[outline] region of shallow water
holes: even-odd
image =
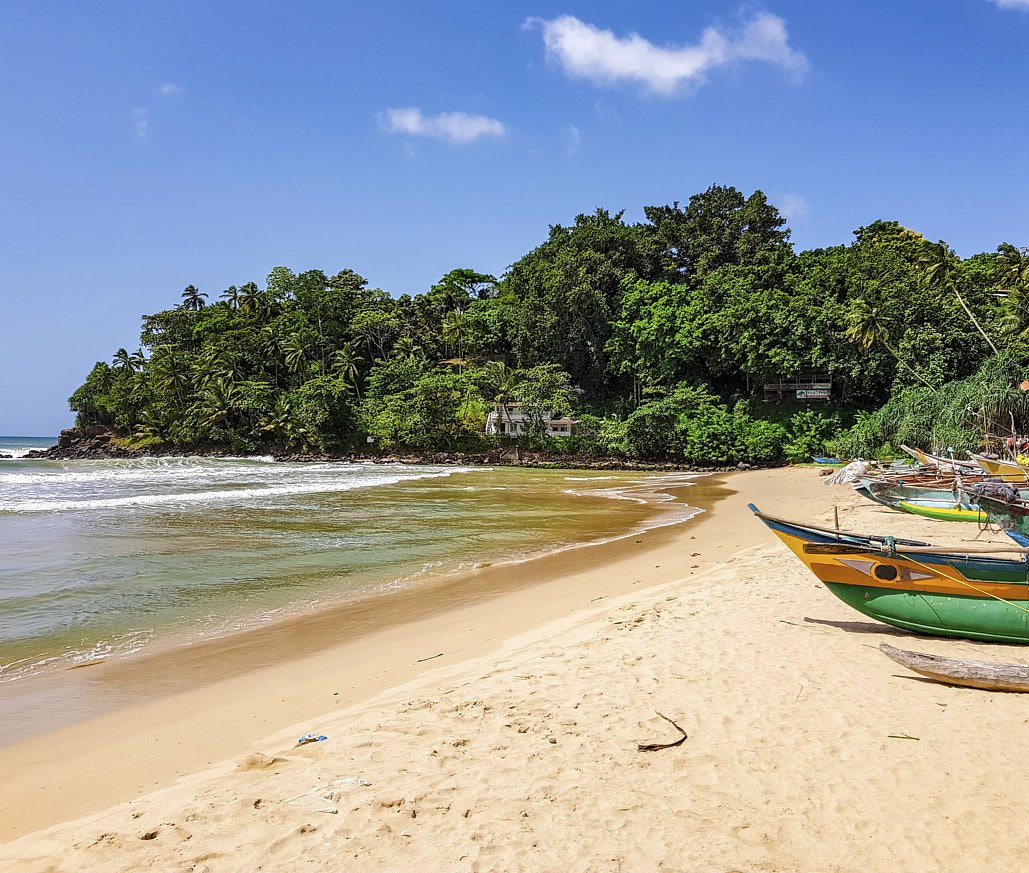
[[[290,615],[417,584],[420,579],[492,562],[519,560],[685,518],[695,510],[658,490],[689,476],[333,463],[288,464],[265,459],[169,458],[64,462],[0,459],[0,683],[80,664],[250,628]]]

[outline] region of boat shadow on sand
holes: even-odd
[[[813,618],[805,616],[803,620],[807,625],[818,625],[831,627],[851,633],[860,634],[876,634],[909,639],[923,640],[931,637],[919,633],[906,631],[876,622],[830,620]],[[917,683],[940,686],[939,680],[920,675],[893,673],[892,677]],[[991,645],[1025,649],[1020,644],[999,642]],[[982,691],[986,693],[990,693],[988,689],[963,686],[965,690]]]
[[[925,639],[925,635],[907,631],[878,622],[868,621],[855,621],[819,619],[805,616],[803,621],[808,624],[827,626],[853,633],[862,634],[876,634],[907,638]]]
[[[805,624],[826,626],[857,634],[876,634],[922,641],[934,640],[947,642],[946,638],[907,630],[872,621],[856,621],[819,619],[806,616],[802,619]],[[1016,650],[1024,654],[1026,649],[1026,644],[1000,640],[987,642],[970,638],[956,637],[949,641],[969,643],[972,647],[986,645],[992,648]]]

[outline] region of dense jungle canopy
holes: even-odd
[[[892,220],[859,227],[848,244],[796,253],[785,220],[764,194],[714,186],[682,203],[645,207],[642,224],[601,209],[550,229],[546,239],[497,277],[458,267],[422,293],[392,297],[349,268],[332,274],[275,267],[262,287],[252,281],[212,294],[189,285],[171,308],[143,317],[138,351],[117,350],[111,362],[98,362],[69,400],[80,425],[105,425],[132,445],[343,453],[366,445],[369,436],[382,449],[482,449],[498,442],[483,433],[487,415],[496,403],[522,403],[535,425],[522,444],[557,452],[722,465],[743,461],[772,465],[827,450],[866,456],[891,454],[901,442],[971,449],[987,431],[1025,429],[1029,404],[1017,385],[1029,371],[1029,252],[1010,243],[966,259]],[[833,375],[829,402],[763,400],[763,383],[813,372]],[[550,412],[576,415],[582,423],[576,436],[546,437],[542,418]]]

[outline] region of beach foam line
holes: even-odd
[[[215,481],[237,479],[244,475],[283,476],[295,471],[300,465],[279,464],[270,455],[252,458],[202,458],[198,457],[178,458],[114,459],[65,462],[45,462],[47,467],[0,472],[0,484],[17,486],[30,485],[93,484],[124,483],[196,478]],[[400,469],[399,465],[376,465],[368,467],[337,462],[303,464],[304,475],[327,471],[338,472],[344,470],[354,475],[362,475],[371,469]]]
[[[53,446],[34,446],[14,448],[7,448],[0,446],[0,455],[10,455],[10,458],[0,458],[0,464],[5,460],[16,460],[23,459],[29,452],[36,451],[45,451]]]
[[[427,479],[446,478],[454,474],[471,472],[470,468],[454,468],[449,470],[408,475],[365,477],[346,481],[332,480],[227,490],[173,493],[167,494],[142,494],[111,498],[89,499],[29,500],[14,501],[0,507],[0,512],[24,513],[37,512],[56,512],[106,509],[135,506],[172,505],[192,505],[216,502],[242,502],[302,494],[333,493]]]

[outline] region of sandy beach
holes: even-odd
[[[939,686],[910,675],[876,651],[881,641],[939,654],[1026,663],[1029,649],[917,637],[865,619],[834,598],[745,508],[748,502],[785,517],[830,524],[837,506],[842,526],[956,544],[976,537],[976,527],[901,516],[841,488],[827,488],[815,469],[739,473],[708,482],[685,499],[714,508],[685,524],[504,569],[501,584],[460,598],[444,585],[398,601],[396,615],[358,633],[311,618],[263,639],[281,655],[258,662],[245,644],[228,642],[115,670],[107,682],[153,692],[144,701],[0,750],[0,869],[24,871],[291,871],[296,869],[383,871],[1016,871],[1029,866],[1029,827],[1020,811],[1029,769],[1022,747],[1029,719],[1026,697]],[[636,744],[677,740],[678,733],[658,712],[682,726],[689,738],[674,748],[642,753]],[[179,673],[161,694],[153,685],[172,667]],[[310,731],[328,739],[298,747],[297,737]]]

